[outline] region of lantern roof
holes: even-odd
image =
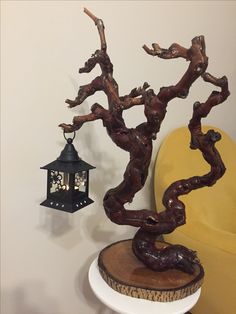
[[[82,171],[85,171],[96,168],[81,159],[77,161],[71,162],[67,162],[61,161],[57,159],[57,160],[54,161],[40,168],[43,169],[52,170],[65,172],[70,173],[74,173]]]
[[[67,142],[59,157],[54,161],[40,168],[43,169],[52,170],[65,172],[70,173],[74,173],[82,171],[86,171],[92,169],[96,168],[95,167],[82,160],[79,156],[77,151],[72,143],[74,138],[65,138]]]

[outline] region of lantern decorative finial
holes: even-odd
[[[77,151],[76,150],[73,144],[72,144],[75,137],[75,131],[73,138],[66,138],[65,135],[65,131],[64,134],[63,132],[65,140],[66,139],[67,143],[61,153],[59,157],[58,158],[59,161],[66,162],[75,162],[80,160],[80,158]]]

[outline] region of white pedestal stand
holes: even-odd
[[[200,295],[201,289],[198,290],[193,294],[183,299],[171,302],[157,302],[141,299],[131,297],[121,294],[110,288],[100,275],[97,263],[97,257],[92,263],[90,267],[88,276],[90,285],[94,293],[100,301],[113,310],[119,313],[124,314],[142,314],[146,313],[151,314],[183,314],[190,310],[197,302]]]

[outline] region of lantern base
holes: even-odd
[[[94,202],[93,200],[87,197],[83,197],[83,198],[71,204],[58,201],[59,200],[49,199],[49,198],[42,202],[40,205],[66,212],[73,213],[90,204]]]

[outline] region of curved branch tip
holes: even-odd
[[[96,25],[98,18],[96,16],[85,7],[84,8],[84,13],[88,15],[95,23]]]

